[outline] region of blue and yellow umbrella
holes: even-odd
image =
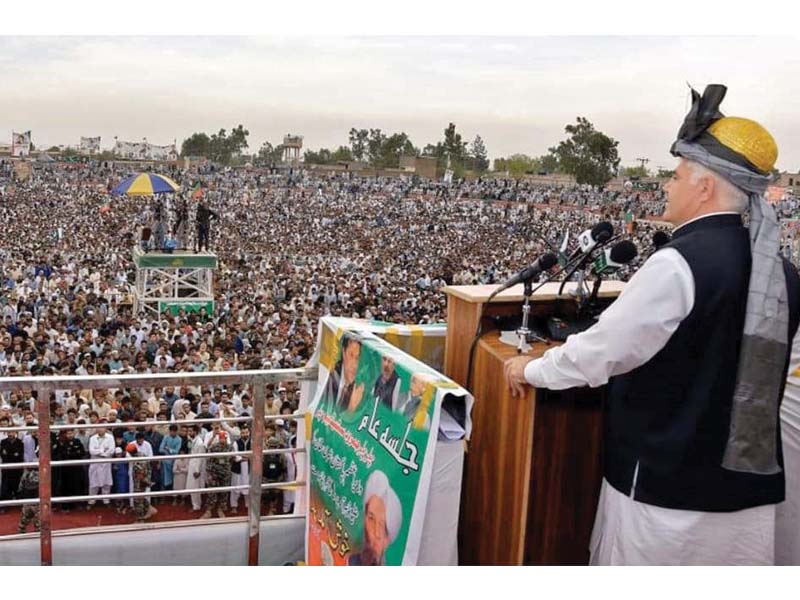
[[[114,195],[146,196],[167,193],[175,193],[180,191],[180,186],[171,179],[165,176],[151,173],[141,173],[129,177],[125,179],[110,192]]]

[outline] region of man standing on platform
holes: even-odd
[[[693,90],[693,105],[670,151],[681,160],[666,189],[668,200],[663,218],[675,225],[672,241],[653,254],[591,329],[572,337],[537,360],[517,356],[505,364],[506,377],[514,395],[523,394],[525,384],[552,389],[609,384],[605,423],[604,478],[590,547],[592,564],[772,564],[774,559],[776,505],[784,500],[784,474],[778,411],[788,367],[789,351],[800,318],[800,279],[794,267],[779,256],[779,227],[774,210],[763,198],[778,154],[773,137],[755,121],[722,115],[718,109],[727,88],[711,84],[702,96]],[[750,206],[750,231],[742,225],[741,215]]]
[[[188,217],[188,210],[186,198],[181,198],[176,209],[176,221],[173,228],[173,237],[177,239],[178,243],[178,247],[182,250],[186,248],[186,236]]]
[[[161,201],[156,199],[155,202],[154,233],[155,241],[155,248],[158,253],[164,250],[166,230],[164,210]]]
[[[218,215],[213,211],[209,209],[204,201],[201,201],[197,208],[196,213],[197,238],[195,249],[196,253],[202,250],[208,251],[209,240],[210,236],[210,219],[218,219]]]

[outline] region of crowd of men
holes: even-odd
[[[51,400],[51,425],[68,427],[51,433],[52,460],[106,459],[163,456],[174,456],[175,460],[95,463],[54,467],[51,492],[56,497],[87,496],[168,490],[186,491],[168,500],[174,505],[190,503],[194,511],[206,510],[201,517],[224,516],[226,510],[237,511],[242,497],[244,507],[248,505],[247,489],[205,494],[191,491],[206,487],[249,485],[249,456],[194,456],[218,452],[251,452],[250,432],[253,409],[252,395],[246,386],[233,385],[229,388],[217,387],[213,390],[204,386],[59,392]],[[268,387],[267,415],[273,416],[264,427],[267,450],[289,449],[296,446],[297,423],[294,417],[299,403],[299,388],[290,384]],[[0,428],[36,427],[37,393],[27,390],[12,394],[0,406]],[[39,441],[36,429],[0,433],[0,458],[4,464],[37,462]],[[38,496],[38,480],[32,481],[37,470],[31,469],[4,469],[0,475],[0,499],[7,500]],[[294,454],[287,452],[265,454],[262,474],[267,484],[295,480],[296,466]],[[115,500],[116,511],[123,514],[130,509],[137,520],[144,520],[156,514],[155,499],[138,498],[130,501]],[[292,510],[294,492],[269,491],[265,498],[266,512],[282,514]],[[78,507],[77,503],[58,503],[55,509],[68,512]],[[79,504],[88,509],[97,504],[94,499]],[[34,518],[20,521],[20,532]],[[108,506],[112,500],[103,497],[102,502]]]
[[[659,191],[604,191],[584,186],[562,187],[495,178],[445,183],[413,178],[364,177],[299,170],[172,168],[166,172],[181,184],[183,198],[110,197],[109,192],[133,167],[104,163],[34,163],[30,177],[20,182],[9,163],[0,166],[0,361],[1,376],[185,372],[302,367],[313,353],[319,318],[330,315],[419,324],[444,322],[446,313],[445,285],[499,283],[569,236],[571,249],[577,234],[604,219],[639,246],[639,257],[615,276],[625,280],[652,251],[652,237],[657,227],[648,217],[661,214],[664,195]],[[242,494],[191,494],[192,488],[246,481],[247,460],[192,459],[190,455],[247,447],[250,432],[242,421],[217,424],[129,427],[125,423],[248,416],[252,408],[250,389],[217,387],[61,392],[48,399],[54,424],[95,425],[90,429],[62,431],[52,440],[55,459],[173,454],[175,461],[59,467],[54,471],[55,495],[71,496],[166,489],[185,490],[195,510],[217,517]],[[199,205],[215,213],[206,244],[219,258],[213,314],[132,313],[133,249],[160,202],[173,221],[185,198],[192,223]],[[0,397],[0,426],[32,426],[36,421],[36,392],[25,390]],[[36,433],[0,433],[3,463],[36,461]],[[291,415],[298,409],[299,389],[288,382],[271,389],[271,414]],[[270,422],[270,445],[287,449],[293,442],[295,420]],[[23,471],[1,470],[2,499],[21,497]],[[286,454],[282,465],[270,465],[269,477],[291,480],[293,458]],[[291,492],[270,499],[274,512],[291,510]],[[136,519],[151,518],[156,508],[140,500],[133,507]],[[126,511],[132,503],[120,502],[117,509]]]

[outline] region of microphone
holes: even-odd
[[[581,233],[578,237],[579,246],[568,259],[571,261],[578,257],[581,254],[585,254],[590,252],[599,244],[607,242],[612,236],[614,231],[611,222],[604,221],[597,224],[593,227]]]
[[[564,278],[558,291],[559,296],[562,294],[567,281],[572,277],[574,273],[585,268],[587,264],[591,259],[593,251],[609,242],[612,238],[614,231],[613,227],[608,221],[597,223],[591,230],[584,231],[579,237],[579,248],[575,250],[568,260],[568,264],[572,263],[571,269]]]
[[[592,266],[592,273],[599,277],[606,273],[610,273],[617,270],[634,259],[638,253],[636,246],[630,240],[624,240],[609,248],[605,248],[601,254],[596,258]]]
[[[586,306],[596,306],[597,298],[601,284],[603,274],[611,273],[616,271],[626,264],[632,261],[638,253],[636,246],[630,240],[623,240],[612,247],[604,249],[592,265],[591,272],[596,276],[591,293],[586,302]]]
[[[656,251],[671,241],[671,236],[663,231],[659,230],[654,233],[653,238],[653,245]]]
[[[543,272],[548,270],[557,264],[558,260],[555,254],[548,252],[538,258],[535,262],[524,269],[520,272],[509,279],[505,282],[490,295],[492,297],[509,288],[519,283],[524,283],[533,280]]]

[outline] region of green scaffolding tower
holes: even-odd
[[[214,311],[214,287],[213,274],[218,265],[217,255],[210,252],[195,253],[187,251],[177,251],[172,253],[156,252],[144,252],[138,247],[133,250],[133,259],[136,270],[134,294],[134,315],[143,312],[154,318],[167,310],[175,314],[182,308],[189,312],[196,312],[205,307],[209,315]]]

